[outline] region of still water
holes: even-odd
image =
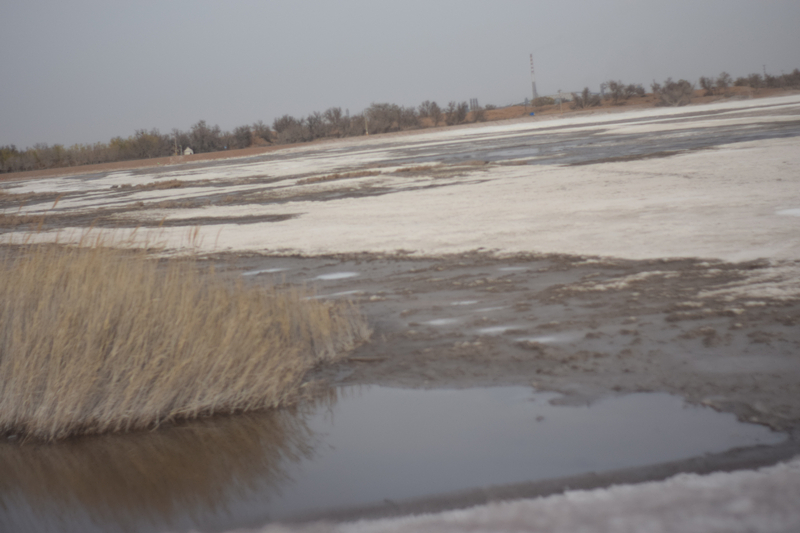
[[[147,433],[81,439],[62,444],[37,446],[8,443],[0,444],[0,531],[217,531],[300,517],[307,514],[488,486],[540,480],[687,458],[737,447],[781,443],[786,437],[761,426],[738,423],[732,415],[686,405],[680,398],[663,394],[634,394],[577,406],[553,405],[549,401],[559,396],[522,387],[445,390],[406,390],[374,386],[336,391],[303,409],[214,419]]]

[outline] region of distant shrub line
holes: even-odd
[[[748,87],[755,89],[770,88],[800,88],[800,69],[794,69],[792,73],[779,76],[767,75],[763,77],[759,74],[755,73],[745,77],[739,77],[734,81],[728,73],[723,72],[716,78],[701,77],[699,81],[700,87],[705,90],[704,96],[721,95],[728,95],[731,86]],[[646,92],[642,84],[630,84],[626,85],[620,81],[610,80],[601,84],[600,89],[600,94],[594,93],[587,87],[580,93],[571,93],[571,109],[580,109],[601,106],[603,99],[609,100],[615,105],[621,105],[633,97],[646,97]],[[659,83],[654,80],[651,86],[652,94],[659,98],[656,105],[669,106],[681,106],[690,103],[696,86],[689,81],[682,79],[677,81],[667,78],[663,83]]]
[[[224,132],[216,125],[210,126],[202,119],[187,131],[173,129],[171,133],[161,134],[158,129],[138,130],[127,138],[115,137],[107,143],[77,144],[69,147],[39,143],[22,151],[13,145],[0,146],[0,173],[35,170],[179,155],[189,146],[195,153],[215,152],[227,149],[247,148],[255,144],[282,144],[307,142],[322,138],[350,137],[420,128],[425,126],[452,125],[486,120],[485,111],[497,108],[491,105],[471,109],[467,102],[451,102],[444,108],[431,101],[426,101],[415,108],[386,103],[374,103],[360,114],[351,115],[337,106],[299,118],[287,115],[274,119],[271,127],[260,121]],[[699,84],[707,95],[725,94],[731,86],[762,88],[800,88],[800,70],[796,69],[790,73],[778,76],[753,74],[733,80],[725,71],[715,78],[700,77]],[[572,93],[571,108],[579,109],[602,105],[603,98],[618,106],[631,98],[645,96],[645,90],[641,84],[625,84],[620,81],[610,80],[601,84],[599,96],[586,87],[581,93]],[[658,98],[658,105],[679,106],[690,102],[695,85],[686,80],[674,81],[670,77],[662,83],[653,82],[650,89]],[[539,97],[531,103],[536,107],[555,104],[551,97]]]

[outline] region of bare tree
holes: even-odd
[[[651,84],[651,88],[652,92],[654,95],[658,95],[662,89],[661,84],[654,80]]]
[[[423,118],[427,118],[431,116],[431,107],[436,103],[426,100],[419,105],[418,110],[419,117]]]
[[[668,106],[682,106],[690,103],[694,88],[693,84],[683,79],[675,82],[669,77],[659,89],[657,94],[660,98],[659,105]]]
[[[326,123],[322,113],[318,112],[313,112],[307,116],[305,123],[308,130],[308,135],[311,141],[312,140],[326,136],[327,130]]]
[[[252,143],[252,131],[250,126],[245,125],[234,128],[231,138],[230,147],[235,148],[248,148]]]
[[[715,84],[713,79],[703,76],[699,80],[699,84],[702,89],[704,89],[704,96],[710,96],[714,94],[715,90]]]
[[[461,124],[466,120],[469,110],[469,106],[467,102],[457,103],[454,101],[450,101],[445,111],[445,121],[447,125]]]
[[[592,94],[588,87],[585,87],[581,94],[572,93],[573,99],[571,106],[572,109],[581,109],[589,107],[601,106],[601,100],[600,95]]]
[[[627,98],[625,98],[625,88],[624,84],[620,81],[609,80],[603,84],[607,89],[609,94],[605,95],[605,99],[611,99],[614,104],[617,105]]]
[[[304,119],[299,120],[289,115],[274,119],[272,129],[276,132],[277,142],[283,144],[309,141],[310,139],[306,128]]]
[[[729,91],[728,90],[733,83],[733,81],[731,77],[728,73],[723,71],[718,77],[716,81],[716,86],[723,94],[727,95]]]
[[[438,125],[443,119],[443,113],[441,109],[435,101],[431,103],[429,110],[429,115],[433,123],[434,127]]]
[[[327,130],[327,136],[333,136],[340,137],[345,134],[346,126],[344,123],[344,117],[340,107],[333,107],[326,110],[323,115]]]
[[[400,129],[410,129],[419,127],[419,115],[417,114],[417,110],[413,107],[401,107],[399,111],[398,120],[398,124]]]
[[[205,120],[201,120],[192,126],[190,134],[190,145],[195,153],[218,151],[222,148],[221,130],[218,125],[210,127],[206,124]]]
[[[254,123],[251,129],[254,136],[259,138],[267,142],[272,142],[272,134],[269,127],[260,120],[258,122]]]

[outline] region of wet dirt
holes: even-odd
[[[214,257],[217,267],[255,283],[304,284],[315,287],[319,298],[349,298],[357,303],[374,328],[373,340],[340,364],[318,369],[312,378],[323,379],[334,386],[367,384],[422,388],[529,385],[537,390],[563,393],[559,403],[581,404],[603,397],[638,392],[665,392],[679,395],[692,402],[735,414],[740,420],[764,424],[778,430],[790,430],[800,424],[800,301],[792,299],[734,296],[723,290],[771,266],[765,262],[730,263],[689,259],[637,261],[558,255],[518,255],[500,258],[487,254],[475,253],[424,259],[374,255],[322,257]]]

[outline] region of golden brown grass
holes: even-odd
[[[143,252],[122,251],[99,245],[89,248],[31,244],[9,253],[0,262],[0,434],[18,434],[26,438],[53,440],[77,434],[124,431],[154,427],[166,421],[279,406],[290,401],[310,368],[322,361],[337,358],[369,335],[364,319],[347,303],[332,304],[309,299],[302,289],[279,291],[226,280],[213,272],[201,272],[196,261],[176,259],[157,261]]]

